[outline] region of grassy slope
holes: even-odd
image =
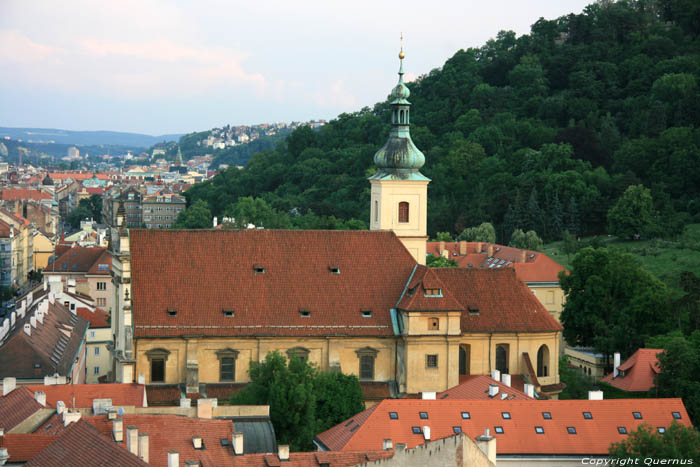
[[[623,241],[614,237],[601,239],[602,246],[617,248],[634,256],[645,268],[674,289],[678,290],[678,278],[681,271],[690,271],[700,276],[700,224],[689,224],[678,238],[673,240],[663,240],[659,239],[632,241]],[[563,242],[559,241],[545,245],[544,252],[553,259],[566,268],[570,268],[570,260],[562,250]],[[582,239],[581,242],[590,242],[591,239]],[[572,260],[574,255],[570,255]]]

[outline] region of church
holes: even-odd
[[[184,393],[224,394],[249,381],[250,362],[263,360],[272,350],[306,359],[324,370],[356,375],[360,380],[368,406],[380,399],[424,392],[443,391],[458,384],[465,376],[490,374],[494,369],[511,376],[514,386],[531,383],[539,393],[554,397],[560,391],[558,362],[562,328],[510,269],[433,269],[425,266],[427,233],[427,188],[430,180],[420,172],[426,158],[410,139],[410,91],[403,81],[403,51],[398,83],[391,92],[392,128],[386,144],[374,155],[378,172],[371,177],[370,231],[226,230],[128,230],[121,205],[111,243],[115,312],[112,317],[112,380],[129,383],[142,377],[151,387],[178,385]]]

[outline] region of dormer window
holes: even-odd
[[[234,311],[233,309],[223,309],[222,312],[225,318],[226,317],[233,317],[235,316]]]
[[[167,311],[168,316],[172,317],[176,317],[177,315],[177,310],[173,308],[168,308]]]
[[[329,269],[332,274],[340,274],[340,269],[339,265],[331,265],[330,264]]]
[[[437,288],[428,288],[424,289],[424,295],[427,297],[441,297],[442,295],[441,289]]]
[[[254,273],[257,274],[261,274],[265,273],[265,269],[263,265],[261,264],[255,264],[253,265]]]
[[[370,318],[372,317],[372,313],[371,309],[365,309],[361,311],[363,319],[364,318]]]
[[[305,308],[300,308],[299,311],[300,316],[304,318],[309,318],[310,316],[310,310]]]
[[[479,309],[477,305],[469,305],[468,309],[469,311],[469,315],[472,316],[478,316],[480,313]]]

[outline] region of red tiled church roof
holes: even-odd
[[[200,333],[211,335],[354,335],[381,336],[394,335],[389,310],[395,305],[416,262],[393,232],[371,231],[285,231],[263,230],[223,231],[131,230],[133,310],[136,336],[164,336]],[[365,309],[373,310],[371,317],[362,317]],[[223,310],[234,311],[234,317],[225,317]],[[330,270],[337,265],[339,274]],[[308,309],[309,317],[301,316]],[[168,309],[177,314],[170,317]]]
[[[502,394],[508,394],[507,400],[533,400],[527,394],[511,386],[507,386],[501,382],[496,381],[487,375],[469,375],[460,384],[438,394],[436,398],[440,400],[447,399],[451,399],[488,400],[493,398],[489,396],[489,385],[498,385],[499,391],[496,397],[500,401]]]
[[[657,355],[664,352],[664,349],[648,349],[642,348],[637,351],[617,368],[621,373],[615,379],[614,372],[607,375],[600,380],[609,384],[622,390],[632,392],[647,391],[654,386],[654,376],[660,372],[660,368]]]
[[[394,443],[405,443],[408,449],[424,443],[423,434],[413,434],[412,427],[430,426],[432,439],[439,439],[454,435],[456,427],[473,439],[482,434],[487,427],[497,439],[498,455],[608,455],[609,444],[625,439],[626,435],[619,433],[618,427],[624,427],[629,433],[643,423],[656,427],[669,427],[674,420],[686,426],[692,426],[681,398],[668,399],[565,400],[434,400],[388,399],[318,435],[315,439],[331,450],[355,451],[381,449],[383,439],[392,439]],[[582,412],[590,412],[592,419],[585,419]],[[420,418],[419,412],[427,412],[428,419]],[[641,412],[642,419],[635,418],[632,412]],[[543,427],[543,435],[536,432],[536,426]],[[543,412],[549,412],[551,419],[544,419]],[[495,432],[495,426],[503,428],[503,433]],[[569,434],[568,427],[575,428],[575,434]],[[390,418],[390,412],[396,413],[397,419]],[[679,419],[674,418],[673,412],[677,412]],[[468,413],[468,419],[461,414]]]
[[[145,386],[136,384],[72,384],[50,385],[32,385],[26,386],[31,392],[42,391],[46,394],[46,402],[48,407],[56,407],[57,400],[63,401],[68,408],[93,408],[93,399],[103,399],[107,398],[112,399],[112,406],[125,406],[144,407],[145,395]]]

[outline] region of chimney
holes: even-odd
[[[16,322],[16,318],[17,316],[16,311],[13,311],[10,315],[10,326],[12,327],[14,326]]]
[[[232,434],[232,445],[235,455],[244,455],[244,436],[242,432],[237,432]]]
[[[423,429],[423,434],[424,438],[426,441],[430,441],[431,437],[431,430],[429,426],[424,426]]]
[[[589,391],[588,394],[588,400],[603,400],[604,396],[603,395],[603,391],[599,390],[595,391]]]
[[[194,449],[202,449],[202,440],[201,436],[193,436],[192,439]]]
[[[508,395],[508,394],[504,392],[500,394],[502,395],[500,396],[501,400],[503,400],[507,399]]]
[[[112,423],[112,432],[114,441],[119,443],[123,441],[123,421],[120,417],[119,419],[114,419]]]
[[[483,242],[477,242],[477,248],[476,253],[481,253]]]
[[[16,388],[16,378],[14,377],[4,377],[3,380],[3,396],[7,395],[8,394]]]
[[[179,455],[178,451],[174,450],[169,450],[167,454],[168,454],[168,464],[167,462],[168,467],[179,467]]]
[[[521,250],[521,262],[524,263],[526,262],[527,258],[527,251],[525,250]]]
[[[421,394],[421,398],[424,400],[436,400],[436,392],[422,392]]]
[[[52,292],[50,292],[49,295],[49,302],[51,305],[55,304],[55,294]]]
[[[445,243],[444,241],[440,241],[439,244],[439,254],[442,255],[445,250]]]
[[[8,453],[8,449],[5,447],[0,447],[0,466],[4,465],[10,457]],[[4,435],[4,428],[0,428],[0,446],[4,445],[3,439]]]
[[[217,216],[214,216],[213,219],[213,227],[216,228],[218,223],[218,219]]]
[[[501,379],[502,377],[502,383],[507,386],[510,387],[511,387],[511,375],[509,374],[502,374]]]
[[[289,459],[289,445],[279,445],[278,448],[278,456],[280,461],[288,461]]]
[[[180,407],[183,408],[190,408],[191,406],[191,400],[188,398],[181,398],[180,401]]]
[[[149,463],[149,437],[147,433],[140,433],[138,436],[138,457],[142,459],[145,463]]]
[[[500,382],[500,375],[501,375],[499,370],[492,370],[491,373],[491,378],[496,381],[499,382]]]
[[[138,428],[135,426],[127,426],[127,432],[126,447],[128,451],[137,456],[138,456]]]
[[[67,289],[68,293],[75,294],[76,292],[76,284],[75,280],[71,279],[70,278],[67,282]]]
[[[459,255],[462,256],[466,256],[467,254],[467,242],[465,241],[460,241],[459,244]]]
[[[145,375],[143,374],[139,374],[137,379],[137,383],[140,385],[144,385],[145,383]]]
[[[392,439],[384,439],[383,442],[382,449],[385,450],[393,450],[393,443]]]
[[[47,291],[48,287],[48,280],[45,278],[43,282],[43,291]]]
[[[107,410],[108,420],[116,420],[117,416],[117,411],[113,408],[111,408]]]
[[[46,393],[42,391],[36,391],[34,394],[35,400],[40,404],[45,407],[46,407]]]
[[[29,323],[25,323],[23,328],[25,333],[29,336],[31,336],[31,324]]]
[[[205,419],[211,419],[213,415],[213,405],[211,399],[198,399],[197,408],[197,417]]]
[[[524,383],[524,391],[528,397],[534,398],[534,385],[526,383],[525,385]]]
[[[68,426],[69,424],[73,422],[77,422],[81,418],[81,414],[80,412],[76,412],[65,411],[63,414],[64,426]]]
[[[60,415],[66,410],[65,404],[63,401],[59,400],[56,404],[56,412],[59,416]]]
[[[489,387],[489,397],[495,397],[499,392],[499,386],[495,384],[490,384]]]
[[[43,319],[44,315],[42,311],[41,310],[37,310],[35,313],[36,320],[39,324],[43,324]]]
[[[36,325],[37,321],[36,316],[32,315],[30,318],[30,324],[32,328],[36,328],[37,324]]]
[[[614,372],[613,377],[616,378],[619,376],[619,371],[618,367],[620,366],[621,360],[621,356],[619,352],[615,352],[614,355]]]
[[[484,434],[477,437],[476,440],[477,447],[487,456],[490,462],[496,465],[496,438],[491,436],[488,428],[486,428]]]
[[[488,257],[493,257],[493,249],[494,249],[493,245],[489,245],[488,248]]]

